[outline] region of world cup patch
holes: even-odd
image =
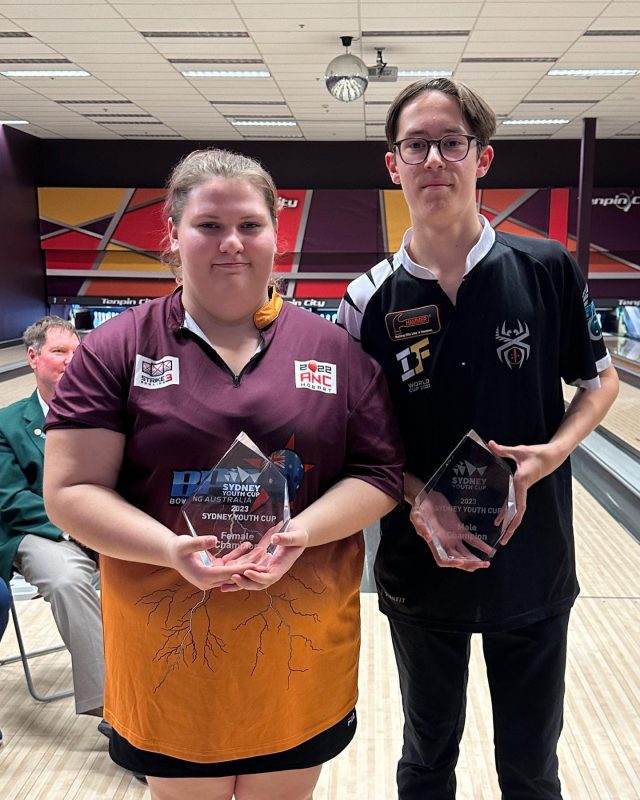
[[[149,389],[154,389],[163,388],[166,386],[179,384],[179,361],[178,357],[172,356],[164,356],[160,359],[154,360],[137,353],[134,378],[134,386]]]
[[[295,387],[301,389],[308,389],[314,391],[319,391],[324,393],[337,394],[337,369],[335,364],[324,362],[319,362],[314,360],[302,361],[294,360],[295,378]]]

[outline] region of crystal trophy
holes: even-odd
[[[223,557],[248,541],[255,547],[271,527],[281,522],[283,531],[289,523],[290,514],[287,481],[283,472],[269,459],[260,450],[247,434],[242,431],[216,465],[209,471],[182,508],[182,512],[192,536],[213,535],[218,539],[216,548],[207,550],[214,556]],[[211,562],[204,551],[201,555],[204,563],[210,566]]]
[[[490,561],[495,554],[499,543],[516,512],[513,476],[506,461],[492,453],[475,431],[470,430],[463,438],[415,498],[413,513],[418,515],[428,530],[434,548],[442,560],[460,559],[464,561]]]

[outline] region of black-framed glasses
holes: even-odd
[[[436,146],[442,159],[449,162],[457,162],[465,159],[469,152],[472,141],[477,141],[479,145],[483,144],[477,136],[456,133],[447,135],[439,139],[427,139],[419,137],[410,137],[393,143],[403,162],[408,165],[417,165],[423,163],[427,158],[432,146]]]

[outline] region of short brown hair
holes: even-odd
[[[31,347],[36,354],[40,354],[45,343],[49,330],[54,329],[61,329],[77,335],[77,331],[72,323],[57,316],[44,316],[33,323],[23,332],[23,342],[27,350]]]
[[[437,91],[451,96],[457,101],[464,119],[471,133],[478,138],[480,145],[486,146],[495,133],[496,127],[496,117],[494,112],[483,98],[466,85],[453,79],[440,77],[426,80],[419,80],[409,85],[399,93],[392,103],[388,111],[386,119],[385,130],[389,152],[393,152],[396,139],[399,119],[401,112],[406,105],[420,95],[430,92]]]
[[[192,189],[214,177],[232,180],[244,180],[256,187],[263,195],[268,212],[274,225],[277,219],[278,209],[278,199],[276,187],[271,176],[257,160],[218,147],[194,151],[187,155],[174,167],[167,181],[167,193],[163,210],[165,225],[170,217],[175,227],[179,225],[188,196]],[[179,254],[171,252],[167,235],[162,256],[163,261],[169,266],[176,277],[180,279],[181,267]]]

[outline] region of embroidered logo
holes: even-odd
[[[418,308],[388,313],[385,317],[385,323],[389,337],[393,341],[399,341],[420,336],[425,336],[439,332],[441,327],[438,308],[434,304]]]
[[[424,371],[424,360],[429,357],[430,353],[429,347],[429,339],[425,337],[412,345],[396,354],[396,359],[400,362],[402,369],[402,381],[404,382]]]
[[[164,356],[158,360],[153,360],[137,353],[134,378],[134,385],[142,388],[153,389],[163,388],[166,386],[179,384],[179,361],[178,357],[172,356]]]
[[[507,323],[503,321],[502,326],[497,326],[495,336],[496,340],[501,343],[496,350],[499,360],[505,364],[511,369],[516,368],[521,368],[524,362],[529,358],[530,352],[530,344],[525,340],[529,338],[530,333],[528,325],[517,320],[515,328],[507,328]]]
[[[324,393],[337,394],[337,369],[335,364],[324,362],[319,362],[314,360],[302,361],[294,360],[295,380],[295,387],[301,389],[308,389],[314,391],[319,391]]]
[[[590,338],[592,341],[596,341],[602,338],[602,330],[599,318],[596,310],[595,303],[592,301],[585,304],[585,312]]]

